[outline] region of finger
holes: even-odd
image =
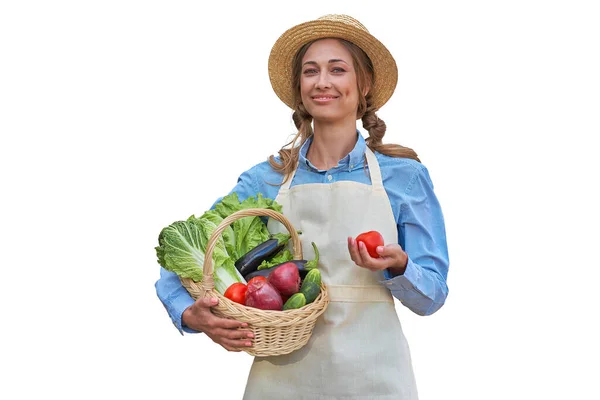
[[[356,249],[353,243],[353,239],[352,237],[348,237],[347,239],[348,243],[348,249],[350,256],[353,261],[355,261],[356,255]]]
[[[378,246],[376,250],[380,257],[395,257],[398,255],[399,251],[402,251],[399,245],[389,244],[390,245],[382,246]]]
[[[211,322],[212,326],[216,328],[229,329],[233,329],[244,328],[248,326],[247,322],[243,322],[232,319],[217,317],[215,316],[213,320]]]
[[[204,308],[208,308],[213,307],[218,304],[218,299],[215,297],[206,297],[199,299],[193,304]]]
[[[252,345],[252,341],[246,338],[247,339],[238,340],[224,339],[224,343],[232,347],[240,349],[245,348],[251,347]]]
[[[366,246],[363,242],[359,242],[358,245],[358,249],[359,255],[365,265],[366,266],[370,266],[372,262],[373,259],[368,252]]]
[[[405,257],[405,253],[401,246],[397,244],[391,244],[384,246],[378,246],[377,250],[376,250],[382,260],[386,261],[392,264],[399,262]]]
[[[230,351],[239,351],[239,349],[250,347],[252,346],[252,340],[248,338],[238,339],[232,339],[222,336],[221,333],[213,333],[211,334],[207,334],[211,340],[225,348]]]
[[[364,243],[360,242],[358,247],[359,247],[360,258],[361,257],[363,261],[363,267],[368,269],[372,271],[378,271],[386,268],[386,261],[382,258],[373,258],[369,253]]]
[[[251,340],[254,336],[253,332],[248,330],[234,329],[214,329],[211,333],[216,336],[233,340]]]
[[[351,258],[358,266],[362,266],[363,261],[361,259],[357,243],[355,239],[349,236],[348,241],[348,246]]]
[[[241,349],[225,345],[221,344],[222,347],[228,351],[233,352],[241,352]]]
[[[252,342],[249,338],[243,339],[236,339],[220,338],[219,342],[222,346],[226,346],[230,348],[236,349],[240,349],[247,348],[252,346]]]

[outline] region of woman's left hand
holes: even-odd
[[[402,275],[406,268],[408,261],[408,256],[399,244],[390,244],[383,246],[377,246],[377,252],[380,257],[376,258],[371,257],[368,252],[365,245],[361,242],[357,243],[353,237],[348,237],[348,249],[352,260],[360,267],[375,271],[389,269],[392,275]]]

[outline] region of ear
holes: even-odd
[[[371,89],[370,86],[366,86],[363,91],[363,96],[365,96],[366,97],[370,90]]]

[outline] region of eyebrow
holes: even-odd
[[[329,63],[342,62],[348,65],[349,64],[342,59],[331,59],[327,62]],[[304,63],[303,66],[307,64],[319,65],[314,61],[308,61]]]

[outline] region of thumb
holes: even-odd
[[[197,301],[201,306],[209,308],[214,306],[218,304],[218,298],[214,297],[205,297],[201,299],[200,299]]]
[[[385,246],[377,246],[376,250],[377,254],[381,257],[393,257],[398,251],[402,251],[402,248],[397,244],[389,244]]]

